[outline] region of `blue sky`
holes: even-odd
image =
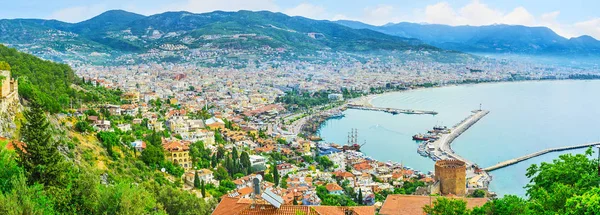
[[[146,15],[150,15],[167,11],[179,11],[183,10],[199,13],[217,10],[236,11],[241,9],[250,10],[266,10],[282,12],[291,15],[305,16],[310,18],[331,20],[346,19],[355,20],[377,25],[401,21],[455,25],[486,25],[498,23],[549,27],[564,37],[572,37],[587,34],[600,40],[600,1],[596,0],[458,0],[451,1],[435,0],[284,0],[50,0],[24,0],[5,2],[0,9],[0,18],[35,18],[54,19],[70,22],[78,22],[92,17],[110,9],[122,9]]]

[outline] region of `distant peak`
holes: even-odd
[[[599,41],[594,38],[588,35],[581,35],[583,36],[575,37],[570,38],[570,40],[574,40],[587,41]]]

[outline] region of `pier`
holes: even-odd
[[[466,163],[467,167],[467,178],[473,178],[477,177],[479,182],[479,187],[487,187],[492,177],[484,171],[478,171],[477,164],[462,157],[457,154],[451,149],[450,144],[459,136],[490,112],[486,110],[473,110],[472,114],[451,128],[448,133],[443,133],[435,140],[426,142],[425,148],[427,148],[429,157],[435,161],[440,160],[453,159],[460,160]]]
[[[600,142],[593,142],[595,143],[590,143],[572,146],[560,147],[547,149],[520,157],[501,162],[493,166],[482,169],[485,171],[492,171],[506,167],[532,158],[546,154],[551,152],[555,152],[569,150],[581,148],[584,148],[597,145],[600,145]]]
[[[346,108],[352,109],[365,110],[376,111],[380,111],[393,114],[401,114],[399,113],[406,114],[426,114],[435,115],[439,113],[434,111],[419,110],[407,109],[389,108],[373,107],[361,105],[350,104],[346,106],[348,107]]]

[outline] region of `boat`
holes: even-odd
[[[439,131],[447,130],[448,129],[447,126],[434,126],[433,129]]]
[[[355,129],[351,129],[351,133],[350,131],[348,137],[348,142],[347,144],[342,146],[342,150],[344,151],[351,150],[356,151],[360,151],[360,148],[367,143],[366,142],[362,144],[358,144],[358,134],[357,129],[353,128]]]
[[[336,113],[329,116],[330,119],[333,119],[342,118],[346,115],[340,112],[338,113]]]
[[[426,141],[430,139],[429,137],[421,134],[415,134],[417,135],[413,135],[412,138],[413,140],[422,141]]]

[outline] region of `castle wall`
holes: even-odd
[[[0,72],[0,76],[3,76],[4,78],[1,85],[2,85],[0,89],[0,99],[3,98],[7,97],[10,93],[11,91],[11,86],[10,82],[11,82],[10,72],[8,71],[3,70],[1,71]]]
[[[446,195],[451,194],[460,196],[464,196],[466,193],[466,166],[464,162],[456,160],[441,160],[436,162],[435,167],[435,180],[439,182],[440,186],[440,191],[442,195]]]

